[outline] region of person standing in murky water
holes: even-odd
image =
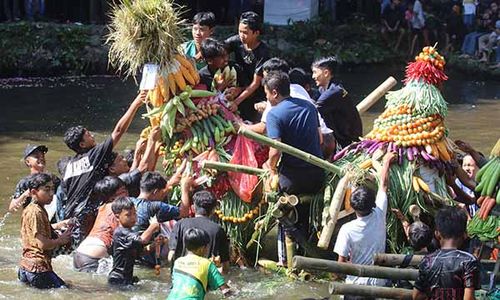
[[[46,165],[45,154],[49,149],[44,145],[34,145],[28,144],[25,149],[23,158],[25,165],[30,169],[30,175],[23,178],[17,183],[9,208],[9,211],[13,212],[17,210],[22,207],[26,207],[30,202],[31,200],[29,188],[29,179],[31,175],[41,173],[45,171]]]
[[[70,242],[72,225],[70,225],[68,220],[51,225],[49,221],[47,212],[44,207],[52,201],[54,193],[54,185],[51,175],[44,173],[32,175],[29,181],[29,193],[32,198],[31,202],[23,211],[21,223],[21,238],[23,251],[18,272],[18,277],[20,281],[40,289],[64,287],[67,284],[53,271],[51,263],[51,253],[54,248],[62,246]],[[66,226],[66,231],[59,235],[55,234],[54,229],[62,229]]]
[[[124,133],[128,130],[130,124],[137,111],[145,101],[147,92],[142,90],[116,125],[111,135],[104,142],[97,144],[91,132],[81,125],[69,128],[64,135],[64,140],[67,146],[77,154],[67,164],[63,180],[63,187],[67,196],[67,200],[64,209],[64,218],[77,217],[78,224],[74,231],[73,240],[73,248],[75,248],[85,237],[93,225],[99,203],[91,200],[91,192],[96,182],[104,178],[107,172],[106,167],[113,162],[112,152],[119,142]]]

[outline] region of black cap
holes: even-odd
[[[38,150],[44,152],[42,153],[46,153],[48,150],[48,148],[44,145],[36,145],[28,144],[25,149],[24,152],[24,159],[30,155],[35,151]]]

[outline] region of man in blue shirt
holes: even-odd
[[[267,134],[270,138],[275,139],[301,150],[316,156],[322,157],[320,145],[320,129],[318,115],[314,105],[306,101],[299,99],[290,97],[290,84],[288,75],[283,72],[270,72],[264,79],[264,88],[267,99],[273,107],[268,113],[266,121],[266,126]],[[324,171],[318,167],[285,153],[281,154],[279,150],[270,147],[269,155],[269,159],[264,165],[264,167],[279,173],[279,183],[280,191],[292,194],[314,193],[320,190],[322,186],[324,178]],[[281,156],[281,161],[278,169],[277,166]]]
[[[263,80],[263,84],[266,97],[273,107],[268,113],[266,120],[266,130],[269,137],[321,158],[323,153],[320,148],[320,128],[317,110],[310,102],[290,97],[290,82],[287,74],[279,71],[274,71],[266,74]],[[297,195],[300,194],[315,193],[319,191],[323,184],[325,175],[323,170],[300,159],[285,153],[282,154],[279,150],[271,147],[269,151],[269,159],[264,163],[263,167],[271,170],[272,174],[278,172],[279,176],[279,191]],[[296,230],[301,231],[304,236],[308,236],[309,222],[309,205],[300,203],[296,206],[297,216]],[[280,264],[285,265],[287,260],[284,249],[284,228],[280,225],[278,233],[278,255]]]

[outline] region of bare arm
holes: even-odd
[[[382,191],[387,192],[388,186],[389,171],[390,165],[392,161],[396,156],[395,153],[391,152],[387,152],[384,157],[383,160],[383,166],[380,172],[380,180],[379,187]]]
[[[146,145],[147,140],[143,138],[139,138],[137,142],[136,141],[136,146],[134,151],[134,155],[133,162],[130,168],[130,171],[132,171],[139,168],[140,163],[143,157]],[[143,172],[143,170],[139,170],[142,172]]]
[[[338,258],[338,262],[346,263],[348,262],[348,258],[344,256],[339,255]]]
[[[159,126],[153,127],[149,136],[144,154],[140,162],[138,167],[141,172],[144,172],[148,170],[154,170],[156,159],[156,145],[157,141],[161,138],[161,131]]]
[[[318,130],[320,145],[323,145],[324,142],[323,137],[321,130],[320,126],[319,128],[318,126]]]
[[[254,93],[260,86],[261,85],[262,77],[256,74],[254,74],[254,76],[253,80],[250,85],[246,87],[246,89],[241,92],[241,94],[232,102],[236,105],[239,105],[246,99]]]
[[[141,235],[141,240],[142,244],[147,244],[151,239],[154,233],[158,231],[159,229],[159,223],[153,223],[149,225],[149,226]]]
[[[113,148],[117,145],[123,135],[128,129],[137,111],[142,104],[145,100],[148,91],[141,91],[132,103],[125,113],[117,123],[111,135],[113,143]]]
[[[69,242],[70,240],[71,234],[71,230],[66,230],[65,232],[61,234],[58,238],[54,239],[51,239],[37,233],[35,236],[36,239],[39,247],[44,250],[51,250],[61,245],[63,245]]]
[[[267,162],[266,162],[264,167],[272,171],[276,171],[277,167],[277,164],[281,155],[281,151],[272,147],[270,147],[269,152],[269,157]]]
[[[30,195],[30,191],[29,189],[24,192],[19,197],[15,198],[12,199],[9,206],[9,212],[14,212],[18,210]]]
[[[260,122],[255,124],[249,125],[244,125],[246,129],[248,129],[254,132],[261,134],[265,134],[266,130],[266,126],[264,122]]]
[[[475,297],[475,289],[473,288],[465,288],[464,293],[464,300],[473,300],[477,299]]]
[[[179,208],[179,213],[181,218],[189,216],[189,211],[191,204],[190,192],[193,185],[193,178],[190,176],[183,176],[181,180],[181,204]]]

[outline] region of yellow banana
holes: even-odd
[[[175,82],[179,88],[180,91],[184,91],[186,87],[186,83],[182,74],[181,70],[178,70],[178,71],[174,73]]]

